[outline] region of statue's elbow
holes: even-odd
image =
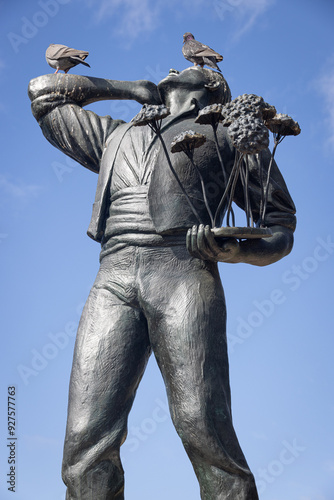
[[[153,82],[146,80],[141,80],[136,82],[136,90],[137,94],[136,99],[139,103],[144,104],[161,104],[161,99],[157,87]]]
[[[280,228],[279,233],[279,237],[278,237],[276,245],[274,245],[274,250],[269,258],[270,262],[268,263],[270,264],[274,263],[289,255],[292,250],[294,242],[294,237],[293,230],[286,228]]]
[[[262,245],[259,250],[253,263],[254,264],[260,267],[262,267],[273,264],[277,262],[288,255],[292,250],[294,241],[293,230],[277,226],[275,228],[271,228],[274,235],[266,241],[264,240]]]
[[[28,95],[31,101],[32,101],[41,94],[42,89],[42,85],[41,77],[31,79],[28,86]]]
[[[294,235],[293,230],[289,229],[286,229],[285,234],[285,242],[283,250],[283,254],[282,257],[284,257],[288,255],[292,250],[294,243]]]

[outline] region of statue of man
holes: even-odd
[[[243,455],[232,424],[226,336],[226,306],[216,262],[236,263],[240,262],[263,266],[273,263],[288,254],[292,247],[295,224],[294,205],[275,162],[272,171],[265,224],[272,229],[272,237],[260,240],[213,239],[199,179],[186,155],[182,153],[171,155],[174,168],[204,223],[199,224],[167,163],[161,143],[149,127],[139,127],[85,110],[83,106],[96,101],[110,99],[133,99],[142,104],[166,104],[170,109],[170,115],[162,120],[161,133],[165,144],[169,146],[175,136],[189,129],[206,134],[207,142],[194,152],[194,159],[210,191],[208,197],[212,212],[217,208],[225,186],[211,128],[194,122],[199,109],[213,103],[223,103],[231,99],[228,85],[221,75],[211,70],[193,67],[180,72],[173,70],[157,86],[147,81],[115,81],[72,75],[47,75],[31,80],[29,90],[33,112],[45,136],[53,145],[84,166],[99,174],[92,218],[88,231],[89,236],[101,243],[100,268],[83,311],[77,334],[70,385],[68,415],[63,464],[63,479],[67,487],[66,500],[120,500],[124,498],[124,477],[119,450],[127,435],[127,421],[137,389],[152,350],[165,383],[172,420],[190,459],[199,482],[202,500],[258,500],[254,478]],[[250,159],[250,199],[255,220],[259,219],[261,191],[257,165],[258,156]],[[218,126],[218,140],[227,175],[231,172],[235,153],[224,127]],[[243,190],[237,185],[234,202],[244,208]],[[268,167],[270,152],[261,153],[264,170]]]

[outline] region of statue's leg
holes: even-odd
[[[188,257],[182,250],[173,249],[174,258],[170,259],[166,248],[166,255],[155,255],[160,261],[160,272],[153,283],[149,279],[143,288],[147,303],[146,308],[150,310],[149,332],[151,343],[166,385],[172,418],[199,480],[202,500],[257,500],[258,497],[253,476],[250,471],[239,444],[232,423],[230,400],[229,375],[226,338],[226,312],[224,294],[216,265]]]
[[[133,272],[131,258],[127,258],[126,252],[120,252],[103,260],[95,283],[91,291],[83,312],[78,329],[70,385],[68,416],[63,463],[63,479],[67,487],[67,500],[122,500],[124,487],[123,470],[120,459],[119,450],[127,435],[127,418],[133,402],[136,390],[145,368],[150,352],[146,321],[136,303],[135,293],[132,288]]]

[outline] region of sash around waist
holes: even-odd
[[[152,219],[150,215],[147,197],[148,190],[148,186],[136,186],[122,189],[116,192],[111,196],[109,214],[106,222],[106,226],[102,244],[100,259],[107,255],[127,246],[166,246],[185,245],[185,230],[181,231],[177,231],[173,234],[167,235],[161,235],[156,232]]]
[[[152,219],[150,218],[147,196],[148,189],[147,186],[136,186],[122,189],[111,195],[109,213],[106,223],[105,235],[104,240],[108,239],[113,236],[130,232],[147,233],[156,234]]]

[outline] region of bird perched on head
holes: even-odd
[[[51,67],[56,69],[55,73],[62,69],[66,74],[69,70],[69,69],[81,63],[82,64],[90,68],[90,65],[84,61],[89,54],[89,52],[80,50],[73,49],[61,44],[50,44],[46,51],[46,61]]]
[[[184,44],[182,50],[184,57],[188,60],[194,63],[195,66],[199,65],[202,67],[205,65],[216,69],[221,72],[220,68],[218,67],[217,62],[223,61],[223,56],[219,54],[212,49],[208,46],[203,44],[195,39],[191,33],[188,32],[183,35]]]

